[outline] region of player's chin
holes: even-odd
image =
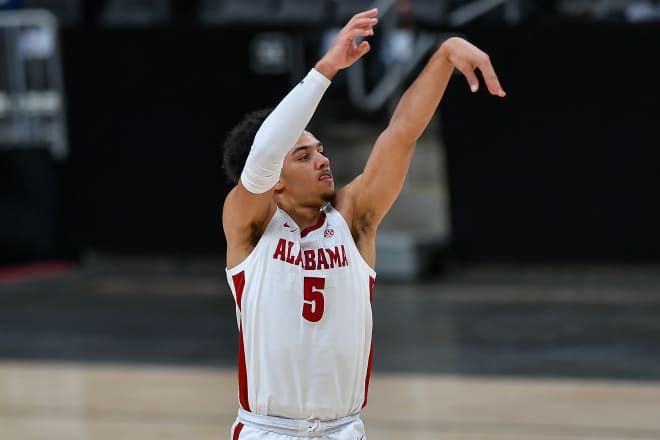
[[[335,198],[336,194],[336,193],[333,188],[333,190],[331,191],[325,192],[321,195],[321,199],[325,202],[333,202]]]

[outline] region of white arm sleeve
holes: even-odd
[[[260,194],[268,191],[278,182],[284,158],[289,150],[293,147],[311,119],[323,95],[330,84],[330,80],[315,69],[311,69],[304,79],[290,91],[265,120],[257,132],[241,175],[241,181],[244,187],[252,193]]]

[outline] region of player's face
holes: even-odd
[[[280,183],[288,193],[303,200],[315,199],[324,202],[331,201],[334,196],[334,180],[330,168],[329,160],[324,154],[324,148],[320,141],[310,133],[305,131],[298,140],[294,147],[290,150],[285,158],[280,179]]]

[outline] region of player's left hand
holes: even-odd
[[[446,60],[462,73],[466,78],[472,92],[477,92],[479,88],[479,80],[476,73],[477,68],[480,71],[487,88],[491,94],[501,97],[505,97],[506,93],[501,86],[490,59],[489,55],[477,47],[462,38],[457,37],[453,37],[446,40],[438,50],[445,56]]]

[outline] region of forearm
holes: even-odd
[[[444,48],[442,47],[433,54],[420,74],[402,96],[395,109],[389,125],[389,130],[395,131],[407,141],[414,142],[422,135],[436,111],[445,91],[452,74],[454,67],[448,60],[444,52]]]
[[[241,176],[241,183],[251,192],[257,194],[266,192],[274,186],[279,178],[283,160],[286,154],[294,145],[308,124],[330,83],[329,79],[317,71],[312,69],[303,80],[290,91],[265,120],[257,132],[247,160]]]

